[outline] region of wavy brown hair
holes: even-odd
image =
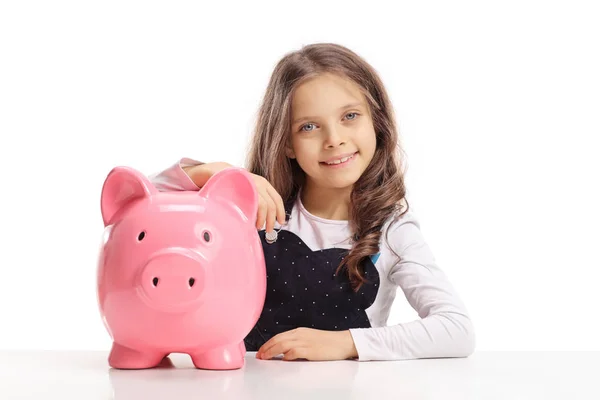
[[[372,66],[354,52],[341,45],[329,43],[315,43],[303,47],[299,50],[288,53],[276,64],[258,112],[254,134],[249,149],[246,168],[249,172],[265,177],[281,196],[285,203],[295,198],[304,182],[305,175],[296,160],[287,157],[285,151],[291,132],[291,109],[292,97],[297,87],[307,80],[324,73],[332,73],[349,79],[358,85],[368,102],[376,134],[376,149],[372,161],[353,187],[350,200],[349,221],[354,240],[352,247],[337,269],[337,274],[345,265],[351,285],[356,292],[365,281],[363,261],[370,256],[379,252],[379,246],[383,227],[387,220],[395,214],[399,217],[408,211],[408,207],[400,154],[402,150],[398,136],[393,109],[381,79]],[[404,207],[403,213],[397,213]]]

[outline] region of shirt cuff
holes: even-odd
[[[179,160],[178,165],[174,166],[173,171],[172,171],[175,175],[176,181],[180,183],[182,188],[189,191],[197,191],[200,189],[183,169],[184,167],[200,165],[204,164],[203,162],[190,158],[184,157]]]
[[[368,328],[354,328],[349,330],[354,341],[358,356],[357,361],[369,361],[377,359],[377,351],[373,346],[371,341],[367,334]]]
[[[193,181],[183,169],[184,167],[205,164],[202,162],[189,158],[183,157],[179,161],[168,168],[156,174],[151,175],[149,178],[156,188],[160,191],[197,191],[200,189]]]

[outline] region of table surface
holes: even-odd
[[[175,353],[170,356],[171,364],[148,370],[118,370],[110,368],[107,363],[107,352],[83,351],[0,351],[0,399],[78,399],[155,400],[220,399],[420,399],[512,399],[600,399],[600,368],[598,364],[600,352],[477,352],[468,358],[364,362],[353,361],[313,362],[306,361],[256,360],[254,351],[247,353],[243,369],[228,371],[212,371],[195,369],[188,355]]]

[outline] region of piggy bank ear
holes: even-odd
[[[158,191],[146,177],[136,170],[128,167],[115,167],[108,174],[103,185],[101,197],[101,211],[105,227],[112,223],[112,220],[119,210],[134,200],[150,196],[158,192]]]
[[[258,208],[258,195],[251,176],[247,171],[241,168],[233,167],[229,167],[213,175],[200,190],[199,194],[208,199],[219,199],[230,204],[240,211],[242,216],[254,223],[256,219]]]

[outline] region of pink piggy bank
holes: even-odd
[[[108,175],[102,188],[101,207],[105,233],[99,256],[97,282],[98,303],[103,322],[113,342],[108,361],[110,366],[119,369],[139,369],[157,367],[169,353],[187,353],[197,368],[220,370],[243,368],[246,349],[243,340],[258,321],[266,297],[266,268],[262,246],[255,227],[258,205],[258,195],[248,172],[239,168],[229,168],[213,175],[200,191],[159,192],[144,175],[131,168],[117,166]]]

